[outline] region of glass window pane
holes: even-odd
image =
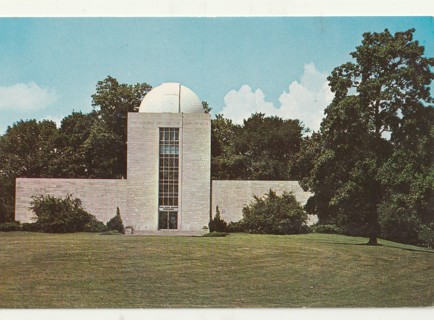
[[[170,212],[169,215],[169,229],[177,229],[177,213],[175,212]]]
[[[161,229],[168,229],[168,212],[159,212],[159,224],[158,228]]]

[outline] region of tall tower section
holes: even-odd
[[[204,113],[201,101],[193,91],[178,83],[164,83],[149,92],[143,100],[138,113],[128,113],[128,158],[127,169],[128,173],[127,212],[124,219],[126,224],[131,225],[137,230],[149,231],[180,232],[203,232],[203,227],[208,225],[210,213],[210,164],[211,160],[210,149],[211,123],[209,114]]]

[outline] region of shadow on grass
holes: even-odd
[[[397,246],[386,244],[381,244],[371,245],[367,243],[359,243],[339,242],[318,241],[318,242],[336,245],[360,246],[373,247],[385,247],[389,248],[402,250],[414,252],[421,252],[434,254],[434,250],[426,248],[421,247],[415,248],[408,248]]]
[[[394,246],[388,245],[382,245],[385,247],[396,249],[404,250],[407,251],[420,252],[434,254],[434,250],[429,249],[420,247],[420,248],[415,249],[411,248],[406,248]]]

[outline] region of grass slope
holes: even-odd
[[[366,239],[333,235],[315,234],[288,236],[232,234],[224,238],[130,236],[102,236],[94,234],[80,234],[58,235],[13,232],[0,234],[0,308],[48,308],[207,307],[380,307],[432,306],[434,299],[434,251],[380,240],[381,245],[377,247],[365,246]]]

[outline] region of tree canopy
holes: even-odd
[[[103,80],[98,82],[96,88],[96,93],[92,95],[92,105],[98,113],[99,119],[92,129],[88,143],[88,147],[91,151],[90,158],[99,163],[103,162],[103,168],[95,168],[94,176],[104,178],[114,177],[118,178],[122,177],[126,177],[127,149],[127,116],[128,112],[137,112],[144,97],[152,88],[148,83],[138,83],[134,85],[122,84],[118,82],[115,78],[109,76]],[[109,152],[112,156],[107,158]]]
[[[314,150],[318,152],[312,163],[310,172],[304,180],[303,184],[316,194],[309,200],[307,208],[310,212],[317,213],[323,222],[335,222],[358,234],[369,235],[371,244],[376,244],[380,234],[393,239],[406,237],[406,241],[416,241],[418,229],[434,220],[429,208],[429,198],[433,188],[432,170],[433,148],[433,111],[429,85],[434,78],[430,69],[434,64],[434,59],[424,57],[424,47],[413,39],[414,29],[392,35],[387,29],[380,33],[364,33],[362,43],[351,55],[354,60],[335,68],[328,79],[335,98],[325,111],[326,117],[321,124],[320,137],[305,151],[304,158],[311,159],[310,151]]]
[[[212,122],[212,170],[213,178],[220,179],[272,180],[283,180],[292,178],[288,169],[290,160],[300,149],[304,128],[298,120],[286,119],[272,116],[268,117],[261,113],[254,113],[241,125],[236,125],[221,115],[217,115]]]

